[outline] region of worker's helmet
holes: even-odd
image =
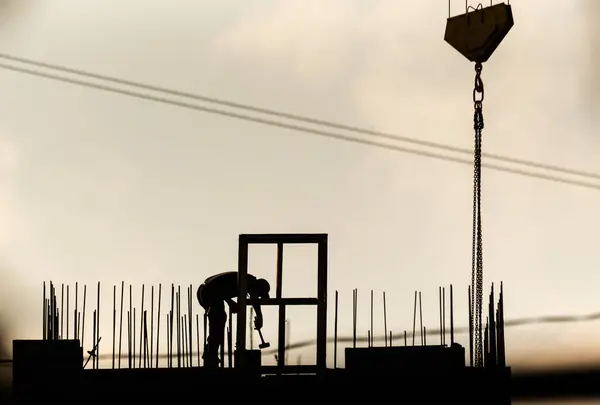
[[[255,286],[257,295],[261,298],[269,298],[270,286],[269,282],[267,280],[260,278],[262,279],[257,279],[256,282]]]

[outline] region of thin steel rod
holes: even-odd
[[[412,342],[413,347],[415,344],[416,321],[417,313],[417,299],[418,293],[419,292],[415,291],[414,298],[413,321]]]
[[[123,316],[123,311],[124,289],[124,281],[122,281],[121,295],[120,304],[120,317],[119,336],[119,340],[118,361],[118,367],[120,370],[121,366],[122,344],[122,338]]]
[[[383,293],[383,306],[384,326],[384,333],[385,345],[387,348],[388,344],[388,339],[387,322],[387,318],[386,299],[386,294],[384,290]]]
[[[199,318],[199,314],[196,314],[196,333],[197,353],[197,364],[199,368],[201,364],[200,357],[201,357],[200,350],[200,333]]]
[[[373,348],[373,338],[374,340],[373,334],[373,330],[374,306],[373,290],[371,290],[370,293],[370,335],[369,346]]]
[[[133,363],[134,359],[133,352],[133,313],[133,289],[130,283],[129,290],[129,309],[128,313],[129,333],[128,332],[129,338],[129,348],[128,346],[129,354],[129,368],[135,368]]]
[[[81,333],[81,345],[84,349],[85,347],[84,343],[85,343],[84,337],[85,339],[85,321],[86,307],[86,303],[87,287],[88,286],[84,285],[83,290],[83,301],[82,312]]]
[[[357,290],[356,287],[353,291],[353,347],[356,348],[357,338],[357,303],[358,305],[357,298]]]
[[[336,289],[335,294],[335,303],[334,324],[334,369],[337,368],[337,354],[338,350],[337,346],[338,340],[338,292]]]
[[[132,327],[131,329],[132,323],[132,315],[130,311],[127,311],[127,336],[128,342],[127,346],[128,368],[132,369]]]
[[[451,283],[450,286],[450,345],[454,344],[454,326],[453,307],[453,287]]]
[[[174,284],[172,284],[171,293],[171,307],[169,315],[169,335],[170,333],[169,340],[169,367],[173,367],[173,361],[172,357],[173,353],[173,333],[174,319],[173,321],[174,315],[175,293],[175,289]]]
[[[113,318],[112,339],[112,369],[116,368],[115,367],[115,360],[116,338],[116,285],[114,285],[113,288]]]
[[[169,333],[171,321],[170,320],[170,316],[169,312],[167,312],[166,317],[166,329],[167,351],[167,367],[169,368],[171,367],[170,356],[171,358],[170,345],[171,345],[170,338],[170,333]]]
[[[64,324],[64,310],[63,312],[64,304],[64,283],[62,283],[61,286],[61,295],[60,316],[60,329],[59,338],[62,339],[64,338],[64,328],[63,330]]]
[[[189,365],[191,368],[193,361],[193,344],[192,346],[193,336],[193,286],[190,284],[188,291],[188,329],[189,327],[188,335],[188,347]]]
[[[97,350],[96,352],[99,356],[100,350],[99,342],[100,336],[100,314],[101,286],[100,282],[98,282],[97,287],[97,307],[96,318],[97,330],[97,334],[96,338],[93,343],[96,344],[96,348]],[[99,368],[99,357],[96,363],[97,368]]]
[[[443,330],[442,319],[443,315],[442,304],[442,288],[443,287],[439,286],[439,313],[439,325],[440,341],[440,345],[443,345]]]
[[[143,345],[144,317],[145,311],[144,307],[145,295],[145,286],[146,285],[142,284],[141,297],[141,309],[139,315],[140,313],[140,325],[139,348],[139,352],[138,367],[142,369],[142,359]]]
[[[445,345],[446,343],[446,306],[445,291],[445,287],[443,287],[442,290],[442,314],[443,322],[442,326],[443,336],[443,340],[442,344]]]
[[[67,283],[66,288],[66,316],[65,314],[66,320],[66,339],[68,340],[70,335],[69,334],[69,320],[70,316],[69,303],[69,297],[70,293],[69,289],[69,285]]]
[[[94,343],[97,339],[97,312],[95,309],[93,312],[93,333],[92,338],[93,336],[93,341]],[[94,353],[94,347],[92,350],[92,369],[96,369],[98,367],[96,366],[97,360],[97,352]]]
[[[162,286],[163,285],[159,284],[158,299],[157,317],[157,321],[156,352],[156,368],[160,367],[159,366],[159,359],[160,337],[160,322],[161,308]]]
[[[43,285],[43,332],[42,336],[43,340],[47,340],[47,314],[46,293],[46,283],[44,280]]]
[[[78,282],[76,282],[75,285],[75,317],[74,322],[75,338],[77,341],[80,337],[79,325],[79,321],[78,316],[79,316],[78,307]]]
[[[154,344],[153,346],[154,336],[154,285],[152,285],[151,288],[151,310],[150,315],[151,313],[150,320],[150,337],[149,360],[149,367],[152,368],[153,366],[153,352]]]
[[[419,292],[419,312],[420,324],[421,340],[421,344],[424,345],[424,335],[423,330],[422,311],[422,305],[421,292]]]

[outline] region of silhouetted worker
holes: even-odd
[[[225,272],[208,278],[204,282],[197,290],[197,298],[200,304],[206,311],[209,323],[209,333],[205,347],[203,358],[205,362],[205,366],[212,367],[217,366],[219,362],[218,353],[220,345],[224,343],[224,332],[227,316],[225,309],[225,301],[229,306],[232,313],[237,313],[238,304],[232,299],[238,296],[238,272]],[[247,295],[251,299],[269,298],[270,284],[265,279],[259,279],[249,273],[247,276]],[[261,309],[259,305],[253,305],[256,315],[254,321],[255,329],[261,329],[263,325],[263,318]]]

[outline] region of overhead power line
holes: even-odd
[[[399,141],[455,153],[471,155],[473,150],[453,146],[436,142],[421,140],[410,137],[378,131],[321,119],[269,109],[188,92],[180,91],[121,78],[100,74],[78,69],[16,56],[0,52],[0,59],[3,59],[67,73],[142,89],[219,105],[263,114],[338,129],[388,140]],[[502,155],[482,153],[482,157],[525,166],[593,179],[600,180],[600,174],[591,172],[567,168],[555,165],[551,165]]]
[[[432,152],[399,146],[346,135],[334,132],[320,130],[263,118],[179,101],[99,84],[34,70],[0,63],[0,69],[3,69],[62,82],[85,87],[128,96],[136,98],[198,111],[281,128],[364,145],[400,152],[468,165],[473,165],[472,160],[459,158]],[[560,183],[592,189],[600,190],[600,184],[564,178],[556,176],[486,163],[482,163],[483,167],[494,170]]]

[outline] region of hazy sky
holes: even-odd
[[[123,280],[136,286],[161,282],[197,285],[212,273],[236,269],[238,233],[325,232],[330,234],[330,309],[335,289],[340,290],[340,333],[351,333],[351,289],[360,288],[359,328],[366,336],[369,289],[387,292],[389,329],[399,332],[412,326],[413,290],[423,291],[425,324],[438,326],[437,285],[456,285],[456,324],[467,323],[466,291],[471,270],[472,167],[353,144],[158,104],[1,70],[0,75],[0,260],[3,279],[2,315],[9,319],[13,337],[39,337],[41,330],[41,280],[104,284],[103,341],[108,341],[113,285]],[[7,3],[0,30],[0,52],[283,111],[311,116],[471,149],[473,66],[443,40],[447,5],[441,1],[353,0],[182,0],[175,2],[163,0],[32,0]],[[600,9],[592,0],[512,1],[516,25],[483,70],[486,89],[483,149],[487,152],[599,173],[598,96],[598,30],[593,33]],[[483,174],[485,283],[505,281],[507,317],[593,312],[600,308],[597,243],[599,191],[487,170]],[[528,327],[510,332],[506,341],[514,361],[534,346],[533,358],[547,350],[596,343],[600,327],[591,324],[569,327]],[[316,295],[315,253],[310,249],[290,249],[285,269],[284,295],[295,296]],[[314,337],[313,311],[290,310],[293,340]],[[274,249],[254,249],[250,271],[274,280]],[[265,335],[275,342],[276,324],[266,323]],[[454,13],[462,13],[462,3],[455,1]]]

